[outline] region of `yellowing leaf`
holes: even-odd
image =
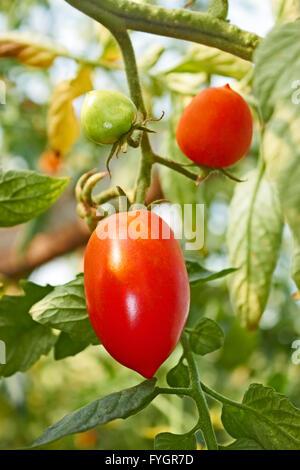
[[[92,83],[91,79],[92,71],[91,67],[82,67],[79,71],[78,75],[73,79],[60,82],[57,84],[52,94],[48,115],[48,123],[47,128],[48,134],[48,138],[51,149],[61,155],[66,154],[71,148],[78,137],[80,130],[79,123],[74,111],[73,104],[73,100],[84,93],[92,89]]]
[[[278,23],[286,23],[294,21],[300,17],[300,4],[299,0],[272,0],[272,7]]]
[[[78,75],[70,82],[72,91],[73,93],[73,98],[75,98],[89,91],[93,88],[92,79],[93,73],[93,69],[90,67],[85,66],[80,69]]]
[[[243,325],[252,330],[256,328],[265,309],[271,286],[272,277],[277,261],[280,246],[283,223],[279,200],[274,183],[266,179],[262,171],[254,170],[246,175],[246,182],[237,185],[231,202],[227,236],[227,240],[230,265],[241,268],[230,276],[229,289],[233,306]]]
[[[191,47],[181,63],[166,73],[186,73],[195,74],[202,73],[222,75],[238,79],[239,80],[252,70],[252,65],[247,61],[237,57],[229,53],[210,47],[203,45],[198,45],[198,44]]]
[[[32,66],[42,68],[47,68],[51,66],[55,58],[60,55],[65,55],[67,51],[65,49],[46,38],[41,38],[33,34],[12,31],[0,35],[0,57],[13,57],[22,63]]]
[[[300,195],[299,190],[300,168],[299,164],[300,152],[300,136],[299,132],[300,120],[300,110],[298,97],[299,91],[298,81],[300,72],[300,33],[298,21],[275,27],[264,40],[255,53],[255,68],[254,91],[262,112],[263,118],[267,123],[263,144],[263,152],[266,165],[266,175],[275,183],[278,193],[280,202],[284,216],[290,227],[293,237],[292,275],[299,289],[300,286]]]

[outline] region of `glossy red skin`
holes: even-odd
[[[122,225],[121,214],[115,214],[101,221],[91,236],[86,249],[84,264],[84,279],[87,308],[93,328],[104,347],[118,362],[148,378],[152,377],[160,366],[172,352],[180,338],[188,316],[190,299],[190,291],[187,273],[181,248],[172,231],[170,239],[162,239],[160,230],[159,239],[149,239],[150,229],[149,218],[159,223],[160,228],[168,226],[159,216],[145,210],[137,212],[129,212],[128,224],[137,219],[141,222],[141,237],[137,239],[128,238],[124,239],[99,239],[98,234],[105,231],[105,224],[112,221]]]
[[[231,89],[229,85],[218,88],[208,88],[198,94],[185,109],[179,121],[176,134],[177,143],[184,154],[193,161],[199,164],[211,167],[226,167],[234,164],[244,156],[248,151],[250,147],[253,133],[253,122],[251,113],[248,105],[240,95]]]

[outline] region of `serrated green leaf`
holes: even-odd
[[[272,276],[277,260],[280,247],[283,224],[283,220],[275,185],[266,179],[262,170],[254,170],[246,175],[246,182],[237,185],[233,198],[231,202],[227,235],[227,243],[229,255],[229,261],[231,265],[241,267],[238,271],[231,276],[229,286],[233,306],[242,323],[250,329],[256,328],[265,308],[270,291]]]
[[[32,171],[22,170],[14,170],[4,171],[0,169],[0,226],[4,227],[8,227],[24,223],[36,217],[44,212],[57,200],[64,190],[69,182],[69,178],[55,178],[43,175]]]
[[[188,367],[180,360],[177,365],[168,372],[166,377],[168,385],[171,387],[189,387],[190,383],[190,376]]]
[[[61,332],[57,341],[54,348],[54,356],[55,360],[63,359],[70,356],[73,356],[84,350],[89,344],[89,342],[76,341],[72,338],[66,332]]]
[[[194,353],[201,355],[205,355],[214,351],[221,348],[224,342],[224,334],[221,328],[217,323],[212,320],[208,318],[202,318],[196,325],[190,333],[190,346]]]
[[[188,434],[178,435],[166,432],[165,433],[161,433],[155,436],[154,446],[155,450],[195,450],[197,447],[197,443],[196,439],[195,434]]]
[[[272,389],[259,384],[252,384],[247,391],[244,396],[241,406],[224,405],[222,413],[222,422],[227,432],[236,439],[245,438],[255,440],[264,450],[300,450],[300,410],[292,405],[287,397],[276,392]]]
[[[45,327],[33,321],[28,312],[31,306],[50,292],[53,287],[49,286],[43,287],[27,281],[22,281],[21,284],[25,294],[12,296],[4,295],[0,300],[0,340],[4,341],[6,348],[6,364],[0,365],[0,376],[8,377],[18,371],[25,371],[31,367],[42,355],[48,353],[58,338],[52,333],[51,329]]]
[[[247,61],[228,53],[215,48],[197,44],[192,46],[180,64],[169,70],[168,73],[203,73],[211,75],[215,74],[235,78],[239,80],[252,70],[252,65]]]
[[[262,446],[252,439],[246,438],[240,438],[235,441],[229,445],[225,446],[219,446],[220,451],[221,450],[264,450]]]
[[[157,395],[155,387],[156,379],[152,378],[143,382],[136,386],[112,394],[100,399],[96,400],[66,416],[56,423],[48,428],[44,433],[32,446],[35,447],[47,444],[67,435],[86,431],[93,428],[98,425],[103,424],[118,418],[125,419],[137,413],[147,406]]]
[[[64,285],[56,286],[50,294],[45,297],[39,302],[32,306],[30,313],[33,319],[39,323],[46,326],[58,329],[70,335],[75,341],[86,342],[93,344],[100,344],[93,330],[87,313],[85,300],[83,275],[79,274],[76,279]]]

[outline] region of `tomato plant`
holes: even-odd
[[[265,20],[265,2],[256,2],[255,8],[240,4],[238,9],[264,19],[262,35],[247,31],[232,23],[234,9],[227,0],[190,1],[181,9],[175,0],[172,8],[164,8],[155,0],[132,2],[128,0],[60,1],[59,13],[44,0],[24,0],[21,8],[10,8],[12,1],[2,0],[0,8],[1,28],[12,30],[0,33],[0,144],[2,158],[0,172],[0,419],[0,447],[42,447],[56,441],[55,448],[178,450],[300,450],[299,340],[300,258],[300,157],[299,59],[300,54],[299,1],[270,0],[273,8],[272,29]],[[23,30],[29,25],[48,25],[52,37],[66,38],[63,15],[72,17],[67,30],[73,48]],[[158,43],[149,42],[141,32],[159,35]],[[82,128],[89,139],[82,138]],[[69,4],[85,14],[79,14]]]
[[[226,167],[234,164],[244,156],[246,155],[250,147],[252,138],[253,128],[251,112],[247,104],[241,96],[231,89],[228,84],[220,88],[210,88],[203,91],[193,98],[182,114],[178,124],[176,136],[178,144],[184,154],[196,163],[212,167]]]

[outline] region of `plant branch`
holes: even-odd
[[[157,154],[153,155],[154,162],[165,166],[172,169],[177,172],[198,183],[206,178],[211,171],[212,170],[208,168],[206,169],[200,169],[200,174],[197,174],[188,170],[186,167],[179,163],[173,160],[158,156]]]
[[[123,70],[123,68],[121,64],[113,62],[111,62],[101,59],[101,58],[97,60],[90,60],[83,57],[75,56],[67,52],[59,54],[59,57],[61,57],[73,60],[78,63],[83,65],[88,66],[95,68],[100,67],[104,69],[109,71],[116,70]]]
[[[159,6],[136,3],[129,0],[85,0],[84,2],[80,0],[65,0],[70,4],[101,23],[111,30],[115,26],[115,30],[122,30],[131,29],[194,42],[203,44],[223,50],[250,61],[252,60],[253,53],[261,38],[255,34],[242,30],[235,26],[212,15],[183,9],[166,9]]]
[[[224,404],[229,404],[227,405],[233,406],[239,408],[246,408],[241,403],[234,401],[224,396],[207,386],[201,382],[202,389],[204,392],[204,393],[218,401]]]
[[[197,406],[198,411],[199,415],[199,425],[202,431],[208,450],[218,450],[218,446],[215,435],[213,427],[211,421],[208,407],[204,393],[202,389],[200,379],[196,362],[193,354],[190,348],[188,337],[186,333],[184,332],[181,339],[184,351],[184,354],[188,364],[192,385],[192,391],[191,395],[194,399]]]
[[[208,8],[208,13],[220,19],[225,20],[227,16],[228,12],[228,0],[210,0],[209,9]]]
[[[157,387],[156,389],[158,394],[167,394],[185,396],[191,396],[192,394],[192,389],[186,388],[178,388],[174,387],[174,388],[161,387]]]
[[[146,110],[143,98],[136,60],[134,51],[128,32],[121,29],[115,30],[114,26],[112,26],[111,31],[114,35],[120,47],[123,57],[127,79],[131,97],[137,108],[139,113],[144,119],[146,116]],[[151,176],[153,161],[153,153],[147,133],[144,131],[141,143],[141,150],[142,154],[134,193],[134,201],[137,203],[144,204],[147,190],[151,183]]]
[[[111,31],[117,41],[122,53],[129,88],[131,97],[138,110],[139,110],[145,118],[146,115],[146,111],[143,99],[142,92],[138,71],[135,55],[131,40],[127,31],[122,29],[118,28],[111,27]]]

